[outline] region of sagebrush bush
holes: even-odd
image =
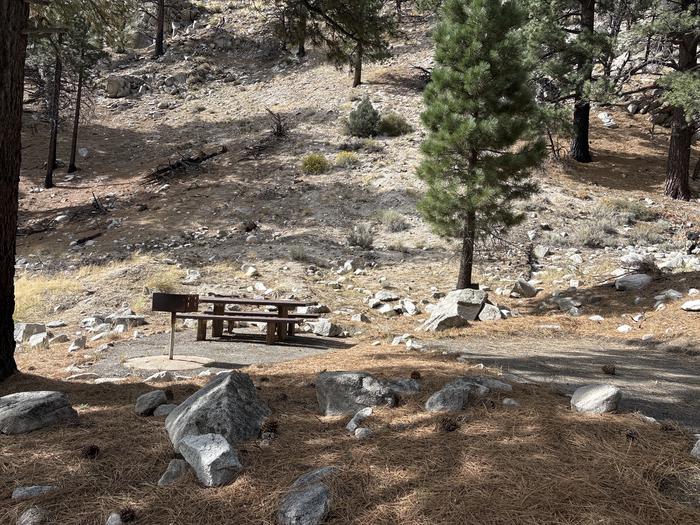
[[[364,249],[371,249],[374,241],[374,236],[368,224],[359,224],[353,228],[353,229],[348,236],[348,243],[352,246],[357,246]]]
[[[357,165],[360,161],[360,160],[357,154],[351,151],[342,151],[336,155],[335,160],[335,165],[341,167],[349,167]]]
[[[380,117],[379,113],[373,106],[368,97],[365,97],[355,109],[349,114],[346,124],[346,130],[348,134],[357,137],[371,137],[377,134]]]
[[[659,218],[659,213],[655,210],[638,201],[632,201],[619,198],[614,199],[603,199],[597,208],[604,213],[614,213],[619,215],[623,222],[631,225],[637,221],[652,221]]]
[[[661,244],[667,241],[671,236],[668,232],[668,223],[663,222],[659,223],[641,223],[636,225],[630,232],[630,240],[635,244],[642,245]]]
[[[306,252],[303,246],[298,245],[290,247],[289,252],[291,259],[297,262],[310,263],[314,262],[312,257],[308,254]]]
[[[314,153],[305,156],[302,160],[301,169],[303,173],[314,175],[324,173],[330,168],[330,164],[323,154]]]
[[[401,214],[394,210],[384,210],[380,215],[380,221],[389,231],[394,233],[404,231],[410,228],[410,226],[405,219]]]
[[[404,117],[394,112],[390,112],[381,116],[378,126],[378,130],[381,134],[392,137],[396,137],[413,132],[412,126],[408,123]]]
[[[591,248],[596,248],[613,247],[619,245],[617,240],[612,234],[608,233],[609,229],[604,227],[598,222],[586,222],[576,226],[570,235],[569,242],[571,246],[583,246]]]

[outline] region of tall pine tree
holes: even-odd
[[[529,82],[530,73],[525,65],[523,36],[521,30],[525,17],[515,0],[446,0],[441,10],[440,20],[434,36],[436,44],[435,68],[424,96],[426,109],[421,118],[430,132],[423,145],[424,159],[418,169],[418,176],[428,184],[428,192],[418,207],[439,234],[461,239],[462,247],[457,289],[471,287],[475,239],[493,228],[515,225],[523,217],[512,208],[512,201],[526,198],[537,189],[529,179],[530,170],[540,164],[545,154],[545,145],[536,129],[538,111]]]

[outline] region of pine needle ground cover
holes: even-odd
[[[201,488],[191,473],[170,488],[155,485],[173,454],[162,419],[138,417],[133,409],[137,396],[155,387],[138,382],[115,385],[90,385],[22,374],[1,385],[0,395],[23,390],[65,390],[82,418],[79,426],[45,429],[21,436],[0,436],[0,489],[5,498],[0,506],[0,523],[12,523],[31,503],[9,499],[10,492],[18,485],[57,484],[60,490],[31,502],[48,509],[55,523],[66,525],[102,524],[111,512],[132,508],[138,523],[157,525],[200,523],[272,524],[284,490],[302,473],[316,466],[337,465],[341,471],[333,483],[333,503],[329,523],[336,524],[637,524],[692,524],[700,522],[698,499],[700,466],[689,454],[692,438],[672,424],[649,424],[633,414],[590,416],[570,412],[567,399],[541,386],[518,385],[507,395],[520,401],[520,407],[503,407],[500,393],[486,398],[462,412],[450,415],[449,432],[441,421],[445,416],[426,413],[422,407],[428,396],[454,377],[497,373],[460,363],[439,354],[415,354],[395,347],[365,345],[296,362],[254,367],[248,370],[277,420],[278,437],[267,448],[252,440],[237,449],[246,469],[231,485],[214,489]],[[375,433],[371,440],[359,442],[343,428],[347,418],[319,417],[313,383],[316,374],[323,370],[364,370],[382,377],[421,377],[421,394],[404,398],[396,409],[377,409],[365,422]],[[204,378],[168,384],[179,403],[203,384]],[[100,447],[97,455],[82,452],[93,446]]]

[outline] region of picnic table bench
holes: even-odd
[[[197,341],[206,340],[207,322],[212,321],[212,337],[221,337],[223,333],[224,322],[228,322],[228,331],[232,333],[235,322],[266,323],[266,344],[273,344],[284,340],[289,336],[293,336],[295,325],[300,324],[310,319],[319,318],[318,314],[299,313],[289,312],[297,307],[310,306],[316,302],[281,299],[252,299],[237,297],[206,296],[154,293],[152,311],[171,312],[170,358],[173,359],[175,325],[176,319],[192,319],[197,321]],[[263,306],[274,308],[274,310],[260,311],[244,311],[226,312],[226,305]],[[212,305],[212,309],[204,312],[198,312],[200,303]]]

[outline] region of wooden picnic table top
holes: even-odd
[[[219,304],[259,305],[281,306],[294,307],[299,307],[315,305],[316,301],[305,301],[282,299],[254,299],[235,297],[211,296],[200,296],[199,303]]]

